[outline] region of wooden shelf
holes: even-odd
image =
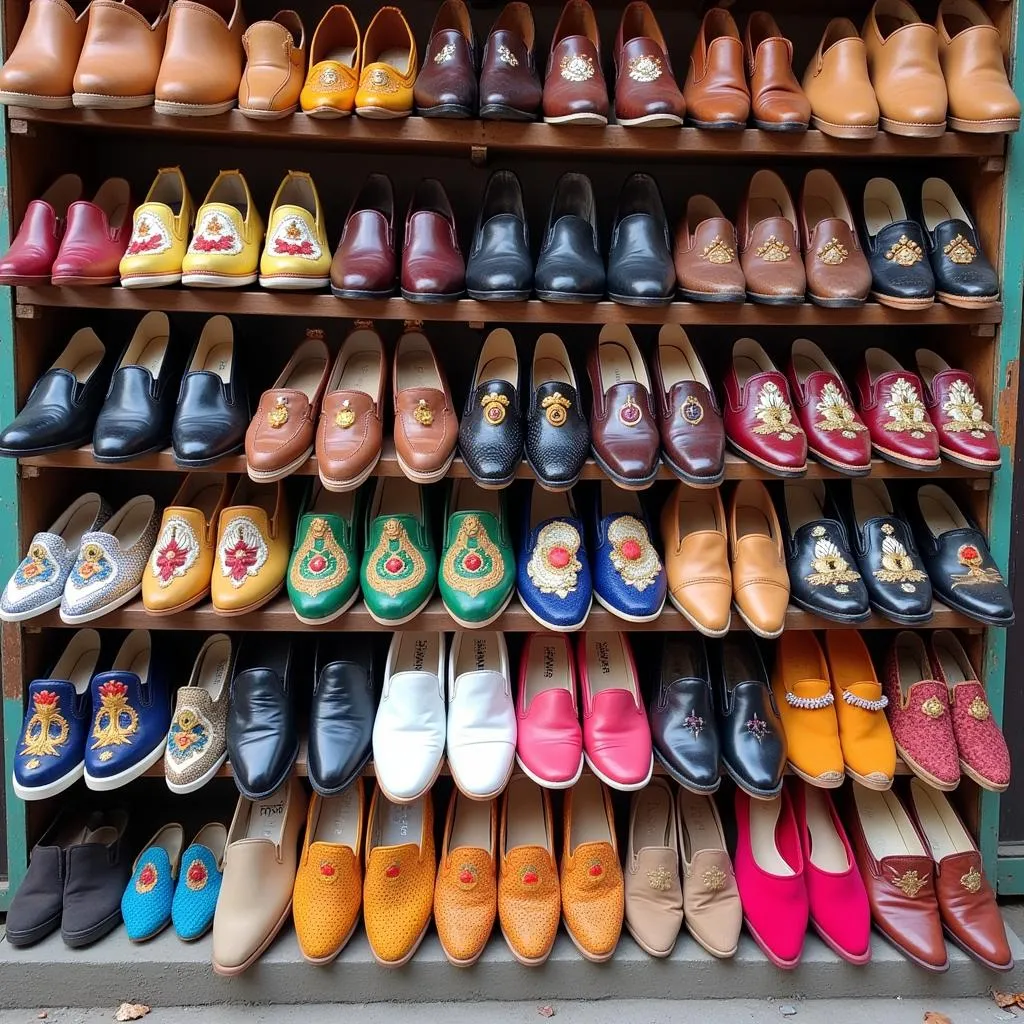
[[[769,306],[753,303],[733,304],[674,302],[666,307],[634,307],[606,301],[589,304],[553,303],[536,300],[517,302],[481,302],[468,299],[442,304],[410,302],[399,297],[385,300],[343,300],[317,292],[279,292],[220,289],[195,289],[169,288],[136,290],[117,287],[64,287],[44,286],[16,288],[16,317],[32,317],[34,306],[91,309],[116,309],[234,315],[291,316],[307,319],[326,318],[512,323],[519,322],[602,325],[608,323],[749,326],[881,326],[994,325],[1002,322],[1003,304],[976,310],[959,309],[937,302],[925,310],[901,311],[871,301],[858,308],[824,308],[808,303],[796,306]]]
[[[207,602],[174,615],[151,616],[138,599],[90,623],[90,627],[126,629],[221,631],[286,631],[307,633],[311,631],[408,631],[453,632],[462,628],[451,618],[439,597],[434,598],[423,612],[409,622],[383,627],[372,619],[361,601],[345,614],[323,626],[308,626],[297,619],[287,597],[282,594],[258,611],[235,616],[222,616]],[[585,625],[587,631],[655,631],[693,631],[693,626],[667,602],[659,619],[645,623],[632,623],[618,618],[595,602]],[[537,632],[543,629],[513,595],[512,603],[487,629],[506,632]],[[933,607],[933,617],[927,628],[982,630],[981,624],[936,602]],[[827,621],[791,605],[784,624],[787,630],[813,630],[845,628],[840,624]],[[66,627],[56,610],[25,622],[25,628]],[[906,628],[874,613],[867,622],[857,625],[858,629],[897,629]],[[732,629],[747,629],[738,615],[732,616]]]
[[[446,120],[415,117],[394,121],[369,121],[356,116],[336,121],[319,121],[300,114],[274,122],[249,119],[236,110],[219,116],[178,118],[155,113],[154,108],[40,110],[11,105],[8,115],[12,137],[28,134],[39,124],[142,135],[155,134],[231,145],[240,142],[272,145],[280,149],[302,147],[383,152],[460,154],[480,160],[481,149],[561,157],[570,152],[581,158],[636,160],[655,158],[714,159],[777,158],[900,159],[1003,158],[1005,136],[948,132],[934,140],[895,136],[881,132],[872,140],[838,140],[814,130],[798,134],[766,132],[755,129],[733,132],[694,129],[630,129],[614,124],[602,128],[525,123]]]
[[[99,463],[94,460],[91,446],[18,459],[20,466],[42,469],[134,470],[182,473],[187,471],[176,464],[169,449],[124,463]],[[730,453],[726,455],[726,480],[760,479],[775,480],[779,478]],[[939,471],[927,474],[929,479],[950,478],[975,480],[981,485],[988,484],[992,472],[960,466],[946,460]],[[879,459],[873,459],[871,475],[878,478],[922,480],[925,475],[921,471],[898,466]],[[386,439],[382,456],[373,474],[377,477],[399,477],[403,475],[395,454],[394,441]],[[245,457],[240,454],[226,457],[215,464],[193,471],[198,472],[242,474],[246,472]],[[807,479],[841,480],[847,477],[809,459]],[[601,480],[606,476],[593,459],[588,459],[581,476],[581,480]],[[455,458],[446,478],[468,478],[469,474],[461,458]],[[312,456],[294,475],[315,476],[317,472],[317,460]],[[535,476],[525,459],[518,466],[515,478],[532,480]],[[658,480],[675,480],[676,476],[663,464],[658,473]]]

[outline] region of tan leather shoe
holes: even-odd
[[[74,78],[73,104],[77,107],[116,108],[120,109],[150,106],[153,102],[155,86],[166,41],[169,11],[166,0],[95,0],[90,7],[88,28]]]
[[[881,128],[893,134],[916,137],[936,137],[945,133],[947,114],[947,90],[939,60],[938,33],[933,26],[925,24],[907,0],[877,0],[867,18],[862,31],[871,79],[881,113]]]
[[[868,71],[866,47],[853,22],[846,18],[834,18],[828,23],[814,57],[809,63],[803,78],[803,87],[812,111],[811,125],[825,134],[840,138],[873,138],[878,132],[879,109]]]
[[[409,116],[413,107],[413,88],[417,73],[418,53],[414,36],[402,12],[395,6],[384,6],[376,13],[363,38],[362,69],[355,98],[355,112],[360,116],[376,119],[389,119]]]
[[[72,106],[73,82],[75,71],[87,32],[90,4],[80,1],[74,5],[62,0],[31,0],[26,21],[16,44],[0,71],[0,103],[20,105],[40,109],[60,109]]]
[[[746,127],[750,111],[750,94],[744,72],[743,44],[733,16],[723,8],[715,7],[706,12],[692,51],[684,89],[684,96],[688,122],[700,128],[741,130]]]
[[[664,548],[669,598],[678,611],[704,635],[714,637],[724,636],[730,628],[733,585],[728,553],[726,517],[719,490],[698,490],[679,482],[662,508],[661,535]]]
[[[686,927],[695,940],[714,957],[727,958],[735,954],[743,921],[741,904],[732,864],[726,845],[722,823],[713,798],[697,795],[680,788],[677,793],[677,816],[683,876],[683,910]]]
[[[244,32],[243,43],[247,64],[239,86],[238,105],[241,112],[252,119],[274,120],[289,116],[297,109],[305,72],[305,30],[300,16],[294,10],[284,10],[277,13],[272,20],[254,23]]]
[[[939,44],[939,58],[948,91],[948,124],[954,130],[973,133],[1016,132],[1020,126],[1021,107],[1008,80],[999,32],[980,5],[971,0],[941,0],[936,19]]]
[[[298,844],[306,809],[306,795],[297,778],[292,776],[281,788],[265,800],[254,802],[240,796],[228,834],[222,882],[213,924],[212,949],[213,968],[217,974],[231,976],[241,974],[253,964],[269,946],[291,913],[293,885],[296,873]]]
[[[760,169],[751,178],[738,212],[737,227],[741,266],[745,277],[747,296],[751,301],[772,305],[799,305],[805,301],[806,281],[800,245],[795,206],[786,184],[773,170]]]
[[[788,606],[790,585],[784,554],[780,525],[767,488],[759,480],[744,480],[737,485],[730,499],[729,516],[729,531],[735,608],[749,628],[759,636],[770,639],[778,637],[783,631]]]
[[[246,26],[240,0],[175,0],[171,9],[165,49],[156,85],[154,106],[157,113],[181,116],[207,116],[226,112],[235,106],[241,81],[244,57],[242,39]]]
[[[644,789],[634,793],[631,802],[629,833],[624,872],[625,882],[625,925],[639,946],[652,956],[668,957],[673,949],[683,922],[683,897],[679,869],[678,829],[673,791],[667,779],[656,776]]]
[[[771,14],[764,11],[753,11],[748,18],[744,39],[746,64],[750,78],[751,108],[754,121],[759,130],[791,132],[806,130],[810,119],[810,105],[793,72],[792,64],[793,46],[791,41],[785,38]]]

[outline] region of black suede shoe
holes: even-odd
[[[672,636],[665,640],[662,652],[659,680],[652,694],[648,711],[655,755],[669,774],[683,787],[693,792],[705,794],[714,792],[720,787],[719,738],[715,717],[707,653],[704,639],[691,633]]]
[[[770,689],[767,671],[755,639],[748,634],[731,633],[720,641],[708,643],[710,667],[722,761],[723,766],[739,787],[752,796],[767,799],[781,793],[787,758],[786,740]]]
[[[547,225],[534,277],[534,285],[537,297],[545,301],[575,303],[596,302],[604,297],[606,284],[605,262],[601,252],[596,221],[596,207],[591,181],[583,174],[568,172],[558,181],[552,201]]]
[[[779,517],[791,587],[790,600],[808,611],[830,620],[843,623],[860,623],[870,617],[868,592],[849,547],[846,530],[838,519],[828,517],[824,510],[826,495],[822,480],[801,480],[783,483],[777,491],[776,509]]]
[[[309,751],[308,774],[313,789],[323,796],[332,796],[345,790],[359,775],[371,754],[373,722],[376,710],[373,649],[369,637],[325,633],[317,642],[314,675],[314,685],[309,725]]]
[[[236,661],[226,728],[227,751],[237,787],[241,794],[251,800],[265,799],[277,790],[287,779],[298,753],[298,742],[291,688],[295,656],[295,643],[289,635],[261,634],[245,634]]]
[[[172,447],[176,464],[186,468],[201,468],[242,449],[250,417],[249,399],[232,325],[226,316],[218,315],[207,321],[191,358],[182,382],[172,428]]]
[[[96,461],[110,463],[123,462],[163,448],[168,444],[184,366],[185,351],[173,336],[169,320],[165,313],[153,311],[142,319],[112,376],[106,398],[97,418],[93,433],[93,454]]]
[[[620,195],[608,258],[607,285],[609,296],[614,302],[637,306],[662,306],[670,304],[675,294],[677,280],[673,258],[670,232],[658,186],[652,177],[645,174],[633,174],[625,181]]]
[[[509,170],[500,170],[492,174],[486,187],[467,264],[466,277],[467,292],[470,298],[485,301],[511,301],[528,299],[533,285],[533,263],[520,183],[516,175]]]
[[[0,455],[14,457],[39,455],[70,448],[76,448],[88,443],[110,379],[113,361],[104,345],[91,328],[83,328],[74,334],[58,359],[35,383],[24,406],[12,422],[0,432]]]

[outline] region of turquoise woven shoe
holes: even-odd
[[[177,823],[171,823],[160,829],[136,860],[130,881],[122,897],[121,910],[129,939],[134,942],[146,941],[158,934],[171,922],[171,909],[184,839],[183,827]]]
[[[174,894],[171,915],[178,937],[185,941],[194,941],[206,933],[212,924],[221,885],[227,830],[222,823],[209,823],[201,829],[182,857],[182,868]]]

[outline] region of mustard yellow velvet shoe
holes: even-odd
[[[122,286],[126,288],[156,287],[179,283],[182,276],[182,265],[195,212],[193,201],[179,167],[160,169],[143,202],[134,213],[132,235],[119,267]]]
[[[415,40],[408,24],[401,11],[397,7],[385,6],[378,11],[366,32],[363,42],[363,65],[355,100],[355,111],[360,116],[375,119],[389,119],[409,116],[413,107],[413,88],[417,74],[418,54]]]
[[[299,290],[324,288],[328,285],[332,255],[328,245],[325,222],[316,187],[309,173],[289,171],[279,187],[272,204],[265,246],[260,262],[260,286],[269,289]]]
[[[328,9],[316,29],[310,49],[310,67],[300,97],[301,108],[308,116],[323,119],[334,119],[352,115],[360,71],[362,41],[358,25],[348,6],[334,5]]]
[[[238,170],[220,171],[197,214],[195,231],[182,264],[182,285],[204,287],[240,287],[255,283],[264,228],[263,222],[254,204],[247,182]]]

